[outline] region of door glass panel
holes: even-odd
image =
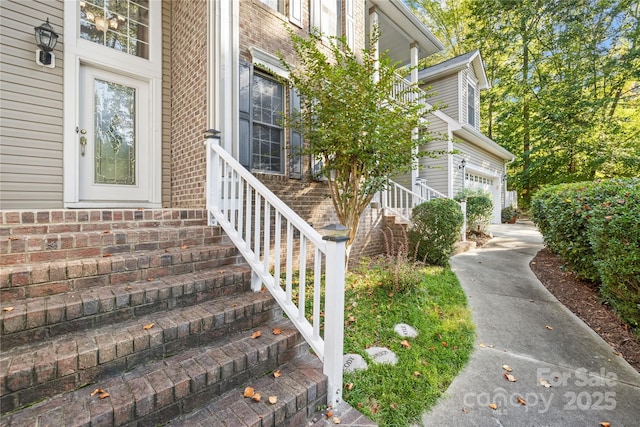
[[[149,58],[149,0],[92,0],[80,2],[80,37],[116,50],[147,59]]]
[[[134,88],[98,79],[94,79],[95,117],[95,136],[94,140],[95,150],[95,173],[94,182],[98,184],[136,185],[136,136],[135,131],[136,107],[136,89]]]

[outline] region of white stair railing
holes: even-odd
[[[416,182],[419,192],[415,192],[395,182],[390,180],[386,189],[381,192],[380,197],[382,205],[386,212],[395,215],[408,222],[411,222],[411,214],[414,207],[420,204],[435,198],[448,198],[446,195],[428,186],[423,182]],[[456,202],[461,208],[464,218],[461,236],[462,241],[466,241],[466,201]]]
[[[210,131],[207,137],[207,206],[210,224],[221,226],[252,269],[252,291],[260,291],[264,285],[316,354],[323,362],[323,370],[328,379],[327,404],[335,407],[342,399],[345,258],[346,236],[322,236],[283,202],[229,154],[220,144],[216,131]],[[313,281],[312,285],[307,286],[307,280]],[[309,296],[307,290],[313,290]]]

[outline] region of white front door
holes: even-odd
[[[133,207],[148,201],[152,176],[150,172],[151,144],[152,138],[150,126],[151,120],[149,106],[150,86],[149,82],[97,68],[81,65],[79,84],[79,124],[77,132],[79,155],[79,202],[103,202],[116,201],[120,206],[128,204]]]

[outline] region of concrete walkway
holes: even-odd
[[[516,224],[491,226],[495,237],[485,247],[452,257],[451,264],[467,295],[477,334],[475,349],[468,365],[454,380],[439,403],[422,420],[424,426],[506,426],[559,426],[600,426],[600,422],[608,422],[613,427],[640,427],[640,375],[603,340],[548,292],[531,271],[528,263],[543,246],[542,239],[532,223],[521,221]],[[503,365],[510,367],[514,382],[505,379]]]

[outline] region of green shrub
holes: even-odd
[[[640,178],[632,178],[580,183],[565,184],[545,187],[534,196],[531,207],[532,218],[542,233],[548,247],[564,259],[572,270],[585,279],[599,282],[601,295],[627,323],[635,327],[640,326]]]
[[[468,230],[471,230],[484,232],[490,224],[493,208],[491,197],[488,193],[478,190],[465,189],[459,192],[454,198],[458,202],[466,198],[467,224]]]
[[[421,261],[428,264],[444,266],[448,263],[448,259],[455,250],[455,244],[458,239],[463,224],[464,218],[459,205],[455,201],[445,198],[438,198],[426,202],[415,207],[412,212],[412,225],[408,233],[410,246],[417,261]]]
[[[542,189],[535,194],[531,203],[531,212],[532,218],[543,235],[548,248],[565,260],[569,266],[579,277],[591,281],[599,281],[599,274],[594,263],[594,254],[587,237],[587,216],[593,205],[590,199],[590,191],[593,184],[589,182],[582,182],[549,186]]]
[[[517,216],[517,211],[514,207],[510,206],[506,206],[508,207],[504,207],[501,211],[501,222],[504,223],[508,223],[515,216]]]
[[[595,255],[595,265],[600,275],[601,285],[600,291],[604,298],[627,323],[636,328],[640,327],[640,179],[633,180],[612,180],[601,183],[590,199],[594,200],[592,213],[589,219],[588,238]]]

